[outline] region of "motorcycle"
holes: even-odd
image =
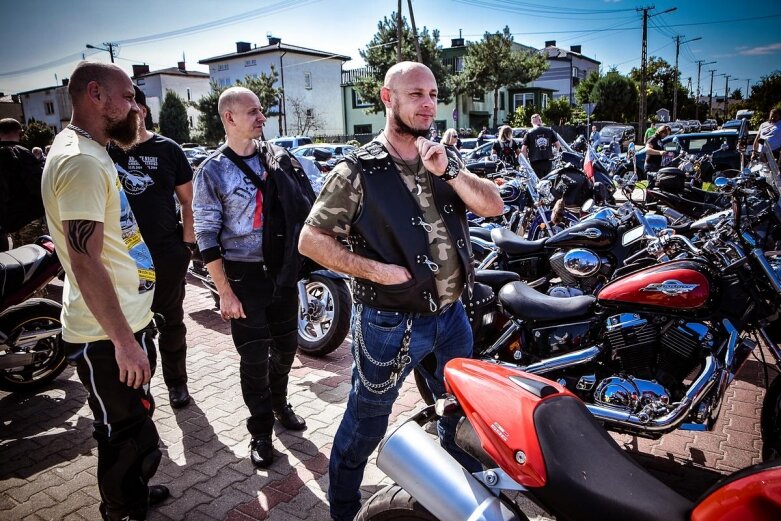
[[[695,502],[686,499],[638,465],[616,444],[577,396],[558,383],[504,365],[466,359],[454,359],[444,369],[446,393],[434,406],[428,406],[387,436],[380,445],[376,465],[395,482],[376,492],[360,509],[356,521],[390,520],[504,521],[529,519],[513,496],[520,494],[541,506],[558,520],[603,520],[680,521],[741,520],[767,521],[781,519],[781,459],[755,465],[723,479]],[[483,470],[470,474],[422,428],[439,417],[462,416],[455,433],[456,444],[482,464]]]
[[[515,363],[525,371],[557,380],[583,399],[591,413],[609,429],[655,438],[673,430],[710,430],[717,419],[726,390],[745,361],[762,340],[769,348],[773,358],[767,362],[781,369],[781,349],[777,346],[781,300],[781,209],[778,188],[781,184],[776,170],[772,179],[751,177],[720,181],[731,186],[733,214],[722,218],[709,233],[702,235],[698,246],[684,236],[661,233],[644,250],[659,261],[610,281],[595,294],[561,298],[543,294],[521,282],[509,282],[488,300],[488,305],[474,313],[475,358]],[[765,458],[781,452],[781,378],[777,378],[769,387],[763,433]],[[745,199],[761,188],[768,192],[765,204],[746,205]],[[492,320],[498,314],[503,320]]]
[[[309,276],[299,280],[297,284],[299,305],[298,314],[298,345],[300,350],[307,355],[318,357],[327,355],[337,349],[342,343],[349,332],[352,309],[352,298],[346,276],[326,269],[314,269]],[[201,261],[193,260],[188,273],[200,281],[210,292],[218,309],[220,304],[218,291],[206,267]]]
[[[29,298],[36,292],[42,289],[54,278],[64,273],[50,237],[41,236],[33,244],[25,245],[5,252],[0,252],[0,389],[13,392],[37,389],[56,378],[65,368],[67,364],[64,349],[60,340],[62,326],[60,320],[62,306],[53,300],[42,298]]]

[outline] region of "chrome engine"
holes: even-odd
[[[608,317],[605,338],[605,346],[610,351],[614,374],[588,386],[578,384],[580,389],[587,390],[594,389],[594,402],[600,405],[625,410],[645,418],[653,418],[666,413],[669,404],[679,399],[686,391],[685,379],[699,366],[705,355],[713,349],[714,336],[708,327],[700,323],[687,322],[669,317],[624,313]]]
[[[579,287],[583,292],[591,293],[600,281],[609,279],[612,269],[612,265],[609,259],[603,257],[591,250],[583,248],[575,248],[568,250],[562,250],[555,253],[550,257],[551,269],[561,281],[561,285],[567,287]]]

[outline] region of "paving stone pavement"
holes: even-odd
[[[153,380],[153,391],[158,401],[154,419],[162,440],[163,460],[153,483],[168,484],[173,497],[150,512],[149,520],[299,520],[316,521],[329,519],[326,499],[328,459],[332,441],[346,402],[350,375],[349,337],[343,346],[325,358],[296,357],[289,386],[290,402],[309,424],[305,432],[290,432],[278,427],[274,443],[279,458],[267,471],[254,468],[248,457],[249,438],[244,424],[247,413],[241,396],[238,375],[239,359],[230,339],[229,328],[214,310],[209,293],[190,279],[185,306],[189,349],[187,363],[193,404],[175,411],[170,407],[159,370]],[[0,393],[0,520],[97,520],[99,497],[96,481],[96,445],[91,436],[91,414],[86,401],[88,395],[71,367],[43,391],[27,394]],[[614,438],[645,467],[685,495],[695,498],[723,475],[760,461],[759,416],[764,388],[761,363],[749,359],[729,391],[721,416],[711,433],[678,432],[654,441],[615,433]],[[392,423],[399,423],[421,405],[411,377],[405,384],[393,411]],[[362,487],[365,498],[390,482],[371,460]]]

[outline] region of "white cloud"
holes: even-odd
[[[745,49],[740,51],[739,54],[743,55],[752,56],[764,55],[773,54],[781,51],[781,42],[777,43]]]

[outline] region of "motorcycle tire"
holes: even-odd
[[[40,340],[32,350],[39,352],[51,352],[45,359],[30,366],[22,371],[11,371],[7,369],[0,370],[0,390],[14,392],[35,390],[47,384],[53,380],[64,370],[67,365],[64,348],[59,335]],[[11,338],[23,327],[29,330],[39,329],[53,326],[61,328],[60,316],[61,306],[54,301],[43,299],[31,299],[17,307],[11,309],[0,315],[0,330]]]
[[[777,375],[768,387],[763,403],[760,425],[763,444],[762,453],[762,460],[765,461],[781,458],[781,375]]]
[[[381,489],[369,498],[355,517],[355,521],[439,521],[405,490],[395,483]]]
[[[343,342],[350,328],[352,305],[352,298],[345,281],[340,279],[336,280],[321,275],[313,274],[306,286],[307,296],[319,303],[326,302],[325,307],[319,311],[318,319],[314,322],[303,317],[299,307],[298,318],[298,343],[300,351],[308,356],[322,357],[336,350]]]

